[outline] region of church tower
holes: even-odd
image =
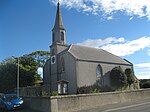
[[[55,55],[62,51],[67,47],[66,42],[66,31],[63,25],[62,17],[61,14],[59,1],[57,5],[57,10],[56,15],[55,22],[54,26],[52,30],[52,45],[50,46],[51,50],[51,54],[54,55]]]

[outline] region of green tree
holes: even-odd
[[[31,57],[27,55],[25,55],[19,58],[20,66],[20,85],[21,87],[30,86],[34,85],[37,80],[40,80],[40,77],[39,79],[35,79],[36,76],[40,76],[39,75],[37,72],[37,66],[38,66],[34,58]]]
[[[127,77],[124,73],[121,67],[119,66],[120,67],[116,67],[111,70],[110,74],[111,84],[114,88],[119,89],[121,89],[127,85]]]
[[[45,63],[48,58],[49,58],[50,54],[48,52],[44,51],[38,51],[30,54],[24,55],[20,57],[19,58],[19,62],[20,62],[19,66],[20,72],[20,87],[32,86],[33,85],[40,80],[42,80],[40,76],[37,72],[38,67],[42,67]],[[9,93],[14,91],[14,88],[16,88],[17,70],[17,64],[18,58],[8,58],[1,62],[0,65],[0,92]]]
[[[142,86],[142,88],[150,88],[150,82],[144,82]]]
[[[28,56],[34,58],[36,62],[38,67],[43,67],[46,62],[50,57],[50,53],[46,51],[37,51],[33,52],[27,55]]]
[[[125,69],[125,73],[127,77],[127,81],[129,85],[129,86],[134,83],[135,80],[134,77],[132,70],[130,68],[126,68],[128,69]]]
[[[14,89],[16,86],[16,81],[17,67],[15,64],[14,62],[13,64],[13,59],[11,63],[11,61],[10,58],[8,63],[7,60],[3,61],[0,65],[0,91],[1,93],[5,92],[3,93],[8,93],[14,91]]]
[[[140,82],[140,88],[150,88],[150,79],[141,79]]]

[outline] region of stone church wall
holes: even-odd
[[[44,65],[43,72],[44,76],[43,74],[43,81],[44,85],[50,85],[50,60],[51,59],[47,60],[46,64]]]
[[[132,66],[128,65],[121,65],[113,63],[109,64],[110,63],[100,63],[96,62],[84,61],[79,61],[81,60],[77,61],[77,85],[78,87],[89,86],[93,85],[97,83],[97,81],[100,81],[101,86],[104,87],[106,86],[111,88],[110,79],[110,72],[113,68],[117,66],[121,66],[121,67],[124,71],[127,68],[131,68],[132,70]],[[102,74],[103,76],[101,78],[97,77],[96,72],[97,66],[100,65],[101,65],[102,69]]]
[[[75,95],[76,91],[76,62],[74,57],[67,52],[66,52],[59,54],[59,58],[58,71],[59,75],[62,75],[58,77],[62,77],[60,78],[66,80],[69,82],[68,85],[68,90],[69,94],[73,94],[74,93]],[[65,62],[64,66],[65,65],[64,69],[65,68],[64,72],[60,71],[62,70],[61,66],[62,68],[61,59],[62,58],[64,58],[64,64]]]

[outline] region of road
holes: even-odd
[[[8,112],[35,112],[35,111],[27,109],[22,109],[24,110],[20,110],[10,111]],[[4,112],[5,111],[0,110],[0,112]]]
[[[136,101],[129,102],[116,104],[103,106],[91,109],[79,111],[73,111],[76,112],[150,112],[150,98],[146,99],[144,99]]]

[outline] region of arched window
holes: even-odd
[[[98,65],[96,69],[96,74],[98,78],[101,78],[102,76],[102,69],[101,65]]]
[[[61,32],[61,40],[64,41],[64,32]]]
[[[55,50],[56,49],[52,48],[52,53],[50,54],[54,55],[55,54]]]
[[[61,71],[64,72],[65,70],[65,64],[63,56],[61,59]]]
[[[55,33],[53,31],[53,40],[52,40],[54,43],[55,39]]]

